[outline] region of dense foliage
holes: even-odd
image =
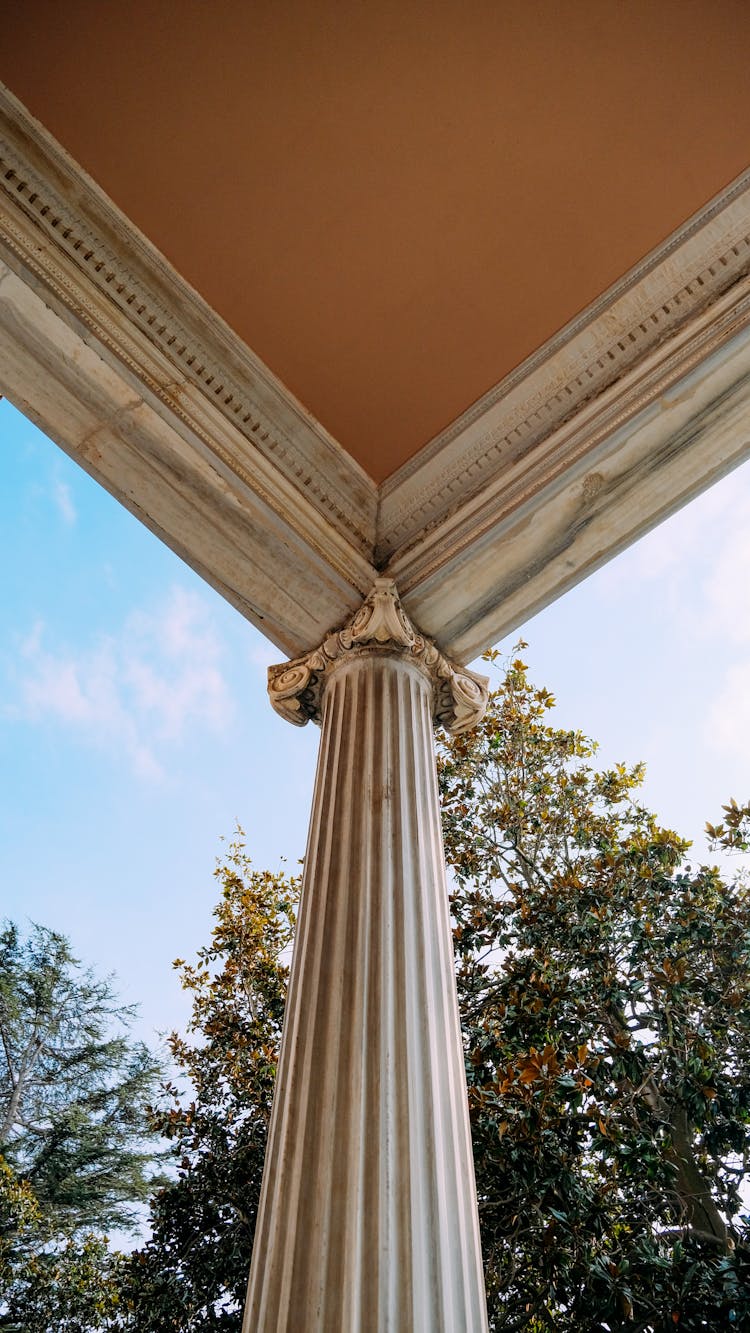
[[[10,923],[0,936],[0,1329],[37,1333],[81,1333],[107,1325],[120,1306],[120,1275],[125,1263],[110,1251],[104,1231],[111,1227],[129,1228],[139,1222],[143,1206],[161,1180],[148,1110],[161,1078],[161,1068],[142,1043],[131,1041],[128,1031],[134,1011],[117,1003],[111,978],[102,979],[80,966],[64,936],[36,925],[26,937]]]
[[[20,1180],[4,1159],[0,1158],[0,1329],[5,1333],[87,1333],[91,1330],[115,1327],[110,1321],[116,1318],[120,1303],[120,1272],[124,1265],[119,1255],[110,1253],[105,1236],[92,1233],[62,1236],[45,1216],[27,1183]]]
[[[178,1177],[157,1195],[152,1206],[153,1237],[131,1263],[129,1327],[151,1333],[173,1330],[185,1333],[240,1329],[270,1115],[298,890],[296,878],[253,870],[241,842],[235,842],[216,872],[221,891],[211,943],[199,953],[195,966],[177,960],[183,986],[192,993],[193,1009],[187,1040],[173,1033],[170,1043],[175,1065],[190,1078],[190,1100],[169,1084],[169,1103],[153,1115],[153,1126],[170,1141]]]
[[[35,925],[25,939],[13,923],[0,932],[0,1151],[19,1176],[29,1183],[47,1221],[61,1229],[127,1227],[138,1220],[137,1203],[148,1199],[153,1189],[153,1145],[145,1142],[149,1129],[146,1108],[157,1087],[162,1069],[142,1042],[132,1041],[128,1032],[134,1010],[117,1003],[111,978],[99,978],[79,965],[63,935]]]
[[[446,853],[455,878],[454,931],[487,1282],[493,1329],[541,1333],[551,1330],[648,1330],[750,1328],[750,1231],[739,1191],[750,1151],[750,893],[742,881],[728,882],[716,868],[686,866],[687,845],[637,802],[642,768],[597,771],[591,762],[595,748],[582,734],[550,726],[551,695],[530,685],[523,662],[512,662],[479,729],[442,743],[439,763]],[[733,804],[713,836],[726,847],[747,848],[747,812]]]

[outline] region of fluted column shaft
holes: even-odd
[[[432,737],[434,684],[422,664],[381,647],[336,661],[322,697],[322,735],[284,1035],[243,1333],[408,1333],[482,1333],[486,1320],[474,1179]]]

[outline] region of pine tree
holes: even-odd
[[[142,1042],[130,1040],[128,1032],[135,1011],[118,1003],[111,978],[99,978],[79,964],[62,934],[34,925],[26,939],[12,922],[0,934],[0,1151],[19,1177],[28,1182],[50,1227],[60,1230],[127,1228],[138,1220],[138,1203],[147,1200],[153,1189],[155,1153],[146,1111],[158,1084],[162,1068]]]

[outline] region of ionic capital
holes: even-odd
[[[279,714],[295,725],[303,726],[309,721],[320,722],[326,677],[344,660],[373,654],[394,656],[415,662],[433,682],[433,721],[454,733],[470,729],[480,721],[487,705],[488,679],[452,662],[444,656],[433,642],[416,629],[401,606],[394,580],[380,577],[356,614],[343,628],[330,634],[319,647],[298,659],[268,668],[268,689],[272,705]]]

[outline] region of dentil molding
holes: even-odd
[[[482,719],[488,701],[488,678],[450,662],[433,643],[415,628],[401,605],[394,581],[380,577],[351,621],[343,628],[327,636],[317,649],[293,661],[270,667],[268,671],[268,689],[272,706],[283,718],[301,727],[309,721],[322,722],[324,689],[328,678],[342,664],[373,653],[394,655],[417,665],[430,679],[433,689],[433,720],[454,734],[470,729]]]
[[[354,460],[342,450],[275,376],[176,272],[85,173],[26,111],[11,93],[0,85],[0,175],[4,196],[2,217],[3,241],[10,254],[32,267],[39,281],[111,349],[126,358],[130,349],[117,343],[124,328],[162,352],[187,383],[201,390],[258,453],[273,460],[275,468],[301,490],[308,491],[333,523],[363,552],[372,546],[375,505],[374,485]],[[180,410],[179,395],[169,396],[170,383],[153,383],[173,410]]]
[[[360,603],[376,572],[371,561],[377,500],[374,484],[249,349],[235,335],[7,90],[0,85],[0,389],[273,641],[290,653],[318,640],[323,628]]]
[[[8,91],[0,87],[0,389],[274,642],[289,655],[303,655],[355,611],[378,575],[396,579],[406,611],[443,650],[463,662],[497,640],[750,454],[750,172],[745,173],[379,487],[221,320]]]
[[[658,391],[653,370],[659,367],[661,388],[682,374],[748,323],[745,280],[750,272],[750,174],[749,170],[474,404],[384,483],[381,496],[379,554],[393,553],[425,526],[454,509],[457,491],[465,499],[494,475],[528,453],[591,403],[608,393],[620,412],[634,414]],[[650,381],[628,373],[649,359]],[[706,323],[704,315],[727,293],[732,294]]]

